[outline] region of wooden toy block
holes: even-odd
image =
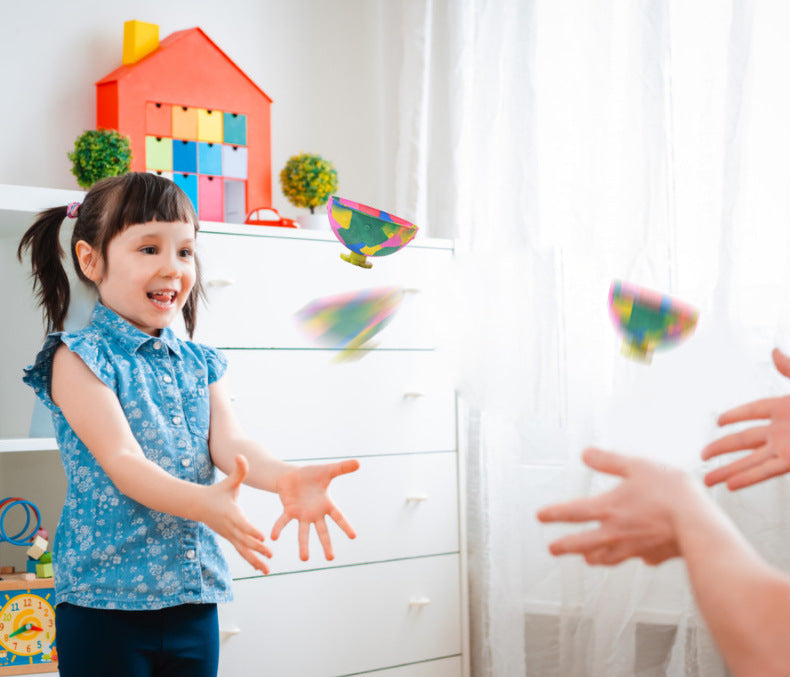
[[[223,143],[223,113],[219,111],[204,109],[198,109],[197,124],[198,140],[204,142],[219,143]]]
[[[129,65],[137,62],[158,48],[159,44],[159,25],[133,20],[124,22],[124,35],[122,61],[123,65]]]
[[[0,567],[0,575],[7,575],[12,574],[15,572],[15,568],[12,566],[4,566]]]
[[[246,116],[241,114],[231,113],[225,112],[223,116],[223,141],[225,144],[238,145],[246,145]]]
[[[37,561],[41,556],[47,550],[48,544],[47,540],[44,539],[39,536],[37,536],[34,541],[30,548],[26,551],[27,556]]]
[[[197,140],[198,136],[198,109],[190,107],[173,105],[172,110],[172,134],[173,138],[192,140]]]
[[[172,171],[173,167],[173,143],[171,139],[151,136],[146,136],[146,169],[155,169],[165,171]]]
[[[222,158],[222,144],[201,142],[198,145],[198,172],[203,175],[219,176],[223,175]]]
[[[153,102],[146,102],[146,123],[145,130],[147,135],[159,137],[172,137],[172,107],[168,104]]]
[[[51,578],[53,575],[53,566],[51,562],[49,563],[38,563],[36,567],[36,578]]]
[[[246,147],[227,145],[222,145],[222,173],[224,177],[245,180],[247,179],[247,156],[248,152]]]
[[[223,181],[220,177],[206,176],[199,176],[198,182],[199,190],[199,208],[198,212],[200,220],[220,222],[224,219],[223,200]]]
[[[26,563],[26,572],[35,575],[36,567],[37,563],[38,565],[38,560],[32,559],[28,559]]]

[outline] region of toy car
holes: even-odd
[[[293,228],[299,228],[298,224],[294,220],[280,216],[276,209],[272,208],[259,208],[250,212],[243,223],[251,225],[258,225]]]

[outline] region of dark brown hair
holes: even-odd
[[[198,219],[189,197],[172,181],[152,173],[132,172],[125,175],[103,179],[90,189],[78,209],[71,240],[72,262],[79,278],[90,283],[80,268],[75,246],[79,240],[84,240],[106,260],[108,244],[116,235],[131,225],[146,223],[151,221],[192,223],[197,234],[199,227]],[[30,251],[34,283],[33,288],[43,312],[47,331],[62,331],[70,301],[69,281],[62,261],[64,253],[59,240],[60,227],[67,214],[67,206],[44,210],[21,238],[17,253],[20,263],[26,250]],[[182,310],[187,332],[191,338],[195,329],[198,301],[204,295],[198,262],[196,257],[196,282]]]

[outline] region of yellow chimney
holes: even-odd
[[[159,45],[159,25],[134,20],[124,22],[124,36],[122,61],[123,65],[129,65],[137,62],[155,50]]]

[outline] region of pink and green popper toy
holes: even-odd
[[[366,260],[368,256],[384,256],[394,253],[409,243],[416,235],[418,227],[403,219],[383,211],[333,195],[328,201],[328,215],[331,227],[336,237],[350,250],[350,254],[341,254],[342,259],[360,267],[371,268],[372,264]]]
[[[653,351],[658,348],[669,348],[679,343],[693,333],[696,327],[698,316],[698,310],[678,300],[654,291],[615,280],[610,287],[609,298],[609,308],[611,317],[616,327],[624,337],[622,353],[627,356],[647,363],[651,362]]]

